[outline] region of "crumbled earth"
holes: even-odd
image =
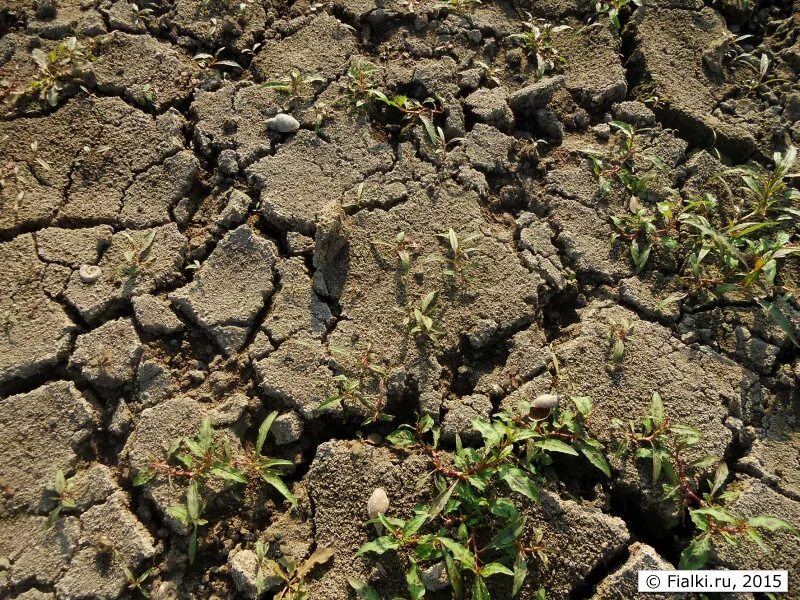
[[[531,544],[538,529],[548,562],[533,562],[519,599],[573,599],[688,598],[636,593],[638,569],[674,569],[690,536],[687,511],[652,481],[652,465],[631,455],[614,455],[622,428],[647,416],[653,392],[660,393],[668,418],[703,432],[688,460],[712,455],[728,466],[729,509],[746,517],[769,514],[800,526],[800,359],[796,338],[752,301],[663,302],[681,291],[674,257],[658,251],[640,274],[623,244],[610,245],[611,217],[636,208],[624,194],[602,195],[589,156],[609,150],[616,120],[638,125],[641,149],[664,165],[647,180],[648,203],[711,193],[722,197],[721,215],[739,210],[719,175],[740,164],[771,165],[772,155],[800,142],[800,5],[798,1],[716,2],[655,0],[623,6],[618,29],[589,2],[509,0],[449,3],[342,0],[326,3],[261,0],[6,0],[0,3],[0,598],[27,600],[138,598],[130,579],[149,572],[145,587],[155,600],[257,598],[259,550],[300,563],[321,548],[335,553],[306,577],[310,600],[352,600],[348,576],[368,581],[384,598],[407,597],[403,563],[395,553],[356,555],[379,531],[369,521],[367,502],[379,488],[387,494],[390,517],[407,518],[436,491],[417,482],[433,468],[429,455],[395,449],[385,435],[424,414],[440,425],[442,453],[482,442],[472,421],[547,395],[566,409],[570,396],[591,396],[594,408],[586,426],[610,458],[610,478],[568,456],[543,469],[539,503],[508,492],[527,519],[522,539]],[[262,453],[279,461],[296,506],[267,484],[225,481],[204,490],[196,560],[188,561],[190,526],[179,518],[191,464],[175,467],[175,441],[191,435],[209,418],[227,452],[253,462],[259,424],[276,413]],[[770,553],[750,544],[714,547],[710,568],[789,569],[791,598],[800,598],[800,541],[784,530],[764,535]],[[323,412],[318,406],[341,391],[341,376],[368,362],[386,377],[367,386],[393,420],[385,423],[351,397]],[[47,93],[47,68],[33,59],[76,43],[86,59]],[[546,23],[563,26],[552,32],[553,65],[542,65],[515,34]],[[436,340],[414,337],[404,322],[432,291]],[[463,271],[449,277],[450,229],[475,249]],[[368,89],[425,103],[429,122],[391,108]],[[432,600],[452,597],[441,563],[421,574]],[[610,363],[610,331],[622,323],[630,329],[620,364]],[[787,292],[800,286],[800,260],[787,258],[777,277]],[[47,528],[62,473],[73,500]],[[491,598],[512,598],[510,577],[491,577]],[[170,477],[144,481],[143,474],[170,459]],[[270,570],[263,583],[270,598],[283,584]],[[790,327],[800,324],[796,298],[785,307]],[[766,73],[744,63],[750,54]],[[713,480],[713,464],[699,474]]]

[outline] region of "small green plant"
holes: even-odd
[[[305,579],[316,567],[326,563],[333,558],[335,551],[330,548],[323,548],[317,550],[299,565],[296,559],[285,555],[276,561],[268,559],[264,561],[273,574],[283,581],[283,586],[274,596],[275,600],[308,600],[309,596],[307,585]]]
[[[120,277],[133,277],[154,263],[156,259],[151,253],[154,245],[156,230],[152,230],[141,237],[136,237],[126,232],[121,233],[129,247],[123,253],[124,264],[120,267],[119,271]]]
[[[737,61],[745,66],[751,71],[752,77],[746,82],[746,91],[748,95],[761,91],[769,90],[773,85],[785,82],[788,79],[774,75],[773,64],[768,55],[763,53],[758,57],[750,53],[744,53],[737,56]]]
[[[529,58],[533,60],[536,70],[536,75],[538,79],[566,63],[566,59],[560,55],[554,45],[552,35],[573,29],[569,26],[563,25],[555,26],[543,19],[532,20],[529,14],[529,20],[524,23],[527,30],[521,33],[509,35],[509,39],[520,40]]]
[[[268,81],[263,83],[263,86],[285,94],[292,100],[300,99],[310,91],[315,83],[325,82],[323,76],[304,74],[297,70],[292,70],[287,77]]]
[[[51,529],[65,509],[70,509],[76,507],[74,495],[73,484],[65,478],[63,471],[59,470],[54,477],[52,499],[56,502],[56,506],[50,511],[46,520],[45,525],[45,529]]]
[[[723,542],[736,547],[745,541],[753,542],[765,551],[769,549],[759,533],[764,530],[770,531],[785,530],[800,537],[800,532],[791,524],[780,518],[762,515],[746,518],[732,513],[725,505],[736,497],[724,489],[730,476],[727,466],[712,455],[691,461],[686,455],[701,439],[701,432],[695,428],[671,422],[667,415],[660,395],[654,392],[648,414],[639,425],[631,421],[622,436],[617,453],[623,456],[632,452],[637,459],[650,461],[652,468],[652,482],[654,486],[663,481],[663,498],[678,501],[683,509],[688,509],[689,516],[696,529],[694,536],[682,553],[679,569],[700,569],[709,561],[714,545]],[[717,463],[714,479],[702,481],[702,474]],[[622,427],[622,423],[614,423],[619,431]]]
[[[429,341],[436,344],[443,333],[437,320],[435,314],[438,297],[438,292],[430,292],[423,297],[417,305],[410,301],[406,307],[405,316],[402,323],[408,336],[420,341]]]
[[[473,13],[477,6],[482,4],[481,0],[440,0],[434,4],[433,8],[441,10],[447,10],[455,13],[464,15]]]
[[[624,358],[626,350],[625,341],[633,334],[634,326],[632,319],[624,319],[619,321],[611,320],[610,322],[608,338],[609,346],[609,366],[613,369],[620,365]]]
[[[373,244],[391,249],[396,253],[398,260],[398,268],[401,274],[405,275],[409,272],[414,255],[417,250],[417,245],[413,242],[407,239],[404,231],[400,231],[395,237],[393,242],[388,242],[374,239]]]
[[[730,292],[762,306],[770,318],[796,343],[796,333],[785,310],[795,291],[776,282],[779,264],[789,256],[800,254],[795,227],[800,220],[800,211],[797,207],[800,192],[789,184],[797,158],[796,148],[790,146],[785,153],[775,153],[773,169],[759,169],[748,165],[727,170],[720,176],[734,205],[733,212],[722,221],[718,199],[708,193],[688,200],[676,195],[671,199],[657,203],[654,211],[644,208],[634,197],[629,204],[631,214],[611,216],[612,244],[621,238],[630,244],[631,258],[638,273],[647,265],[653,246],[675,253],[680,270],[675,280],[694,301],[713,301]],[[724,180],[734,176],[741,183],[736,191],[731,190]]]
[[[386,393],[386,383],[388,375],[386,368],[381,365],[377,364],[378,355],[373,349],[372,344],[366,344],[364,348],[356,351],[344,348],[328,347],[331,352],[338,355],[350,363],[347,373],[339,374],[333,377],[335,389],[324,401],[317,406],[317,411],[325,411],[337,406],[345,408],[358,405],[366,409],[369,415],[362,425],[385,421],[391,421],[394,417],[384,412],[387,400]]]
[[[39,74],[23,94],[36,94],[42,100],[46,100],[50,106],[57,106],[60,93],[67,83],[78,78],[94,58],[91,48],[80,41],[75,37],[70,37],[55,44],[51,50],[46,52],[39,48],[35,49],[30,53],[39,70]]]
[[[598,0],[595,4],[595,13],[599,16],[606,15],[613,29],[618,32],[621,29],[620,14],[632,10],[631,4],[636,7],[641,7],[641,0]]]
[[[347,73],[347,94],[356,108],[360,108],[367,105],[371,99],[370,90],[374,89],[372,78],[379,68],[377,66],[369,62],[361,60],[355,60],[349,65]]]
[[[426,260],[444,263],[445,267],[442,272],[443,276],[453,282],[466,282],[473,279],[472,273],[478,264],[474,256],[480,251],[476,243],[483,236],[479,234],[471,235],[461,239],[454,229],[450,228],[447,231],[436,236],[448,245],[448,255],[433,255]]]
[[[141,8],[135,3],[131,3],[130,6],[131,14],[131,18],[134,24],[141,25],[146,25],[150,23],[153,18],[154,12],[151,8]]]
[[[605,156],[592,151],[585,152],[592,162],[594,172],[598,180],[601,195],[606,196],[612,191],[612,183],[622,184],[623,188],[630,197],[644,198],[648,183],[665,167],[662,161],[655,156],[641,153],[639,149],[639,142],[641,134],[650,130],[620,121],[612,121],[609,126],[618,133],[613,151]],[[649,164],[650,168],[643,170],[637,166],[637,162]]]
[[[127,581],[127,589],[138,591],[141,596],[145,598],[150,598],[150,592],[146,586],[148,580],[152,574],[153,569],[149,568],[141,574],[137,576],[129,567],[123,565],[123,571]]]
[[[418,487],[432,484],[437,495],[430,504],[416,507],[413,516],[406,520],[379,513],[370,523],[382,526],[380,535],[360,548],[357,554],[395,552],[406,566],[407,589],[413,599],[423,598],[426,593],[419,573],[428,566],[443,563],[455,598],[462,598],[470,587],[472,599],[489,600],[486,579],[502,575],[513,578],[513,597],[518,594],[526,578],[530,559],[547,564],[542,532],[535,529],[530,534],[527,521],[520,508],[519,501],[538,502],[539,486],[537,480],[541,468],[552,463],[551,454],[583,455],[606,474],[611,474],[600,443],[588,435],[584,425],[591,411],[591,402],[587,397],[574,398],[575,410],[553,410],[543,419],[531,419],[531,402],[521,402],[513,412],[498,413],[489,421],[474,419],[471,423],[484,442],[479,448],[464,447],[457,436],[455,454],[439,449],[440,430],[429,416],[422,416],[415,426],[404,425],[386,437],[389,442],[407,452],[420,452],[428,458],[431,468],[417,483]],[[352,578],[349,582],[361,598],[374,598],[374,590],[359,580]]]
[[[435,126],[428,116],[421,114],[419,117],[428,135],[430,143],[434,146],[434,151],[441,161],[445,162],[447,158],[447,154],[451,146],[462,142],[464,138],[460,137],[452,138],[448,140],[445,135],[444,131],[441,127]]]
[[[243,68],[240,64],[233,60],[220,58],[221,54],[225,51],[226,47],[221,47],[212,54],[206,53],[198,53],[193,58],[202,73],[208,73],[213,71],[219,73],[223,73],[225,69],[233,69],[241,71]]]
[[[195,437],[185,437],[172,440],[163,459],[151,457],[148,466],[134,476],[133,486],[142,486],[158,476],[164,477],[171,483],[176,479],[188,481],[184,503],[170,506],[167,512],[177,520],[190,528],[188,547],[189,560],[193,563],[196,552],[198,528],[209,522],[201,516],[204,505],[202,491],[209,482],[215,481],[222,484],[248,484],[248,477],[262,480],[271,486],[290,502],[296,504],[296,499],[281,478],[283,469],[292,465],[290,461],[263,456],[262,451],[270,428],[278,413],[274,411],[266,417],[259,428],[257,439],[251,452],[234,454],[228,438],[216,435],[210,417],[204,418]]]

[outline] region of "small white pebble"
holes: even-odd
[[[300,123],[291,115],[284,113],[280,113],[266,121],[267,126],[272,130],[281,133],[290,133],[296,131],[300,128]]]
[[[102,271],[100,267],[95,265],[89,265],[85,264],[80,266],[79,272],[79,276],[82,282],[87,283],[93,283],[99,279],[102,275]]]

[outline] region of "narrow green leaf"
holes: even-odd
[[[255,451],[257,455],[261,454],[265,442],[269,431],[275,419],[278,415],[278,411],[274,411],[268,415],[261,424],[259,428]]]

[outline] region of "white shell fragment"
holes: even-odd
[[[87,283],[93,283],[99,279],[102,275],[102,271],[100,267],[96,265],[89,265],[85,264],[80,266],[79,272],[79,276],[82,282]]]
[[[531,404],[531,408],[540,409],[551,409],[558,408],[560,399],[560,396],[556,394],[544,394],[537,397]]]
[[[281,133],[290,133],[296,131],[300,128],[300,123],[295,118],[288,114],[284,113],[280,113],[266,121],[268,127],[272,130]]]
[[[390,505],[389,499],[384,488],[375,488],[367,503],[367,512],[370,519],[374,519],[380,514],[384,514],[388,509]]]

